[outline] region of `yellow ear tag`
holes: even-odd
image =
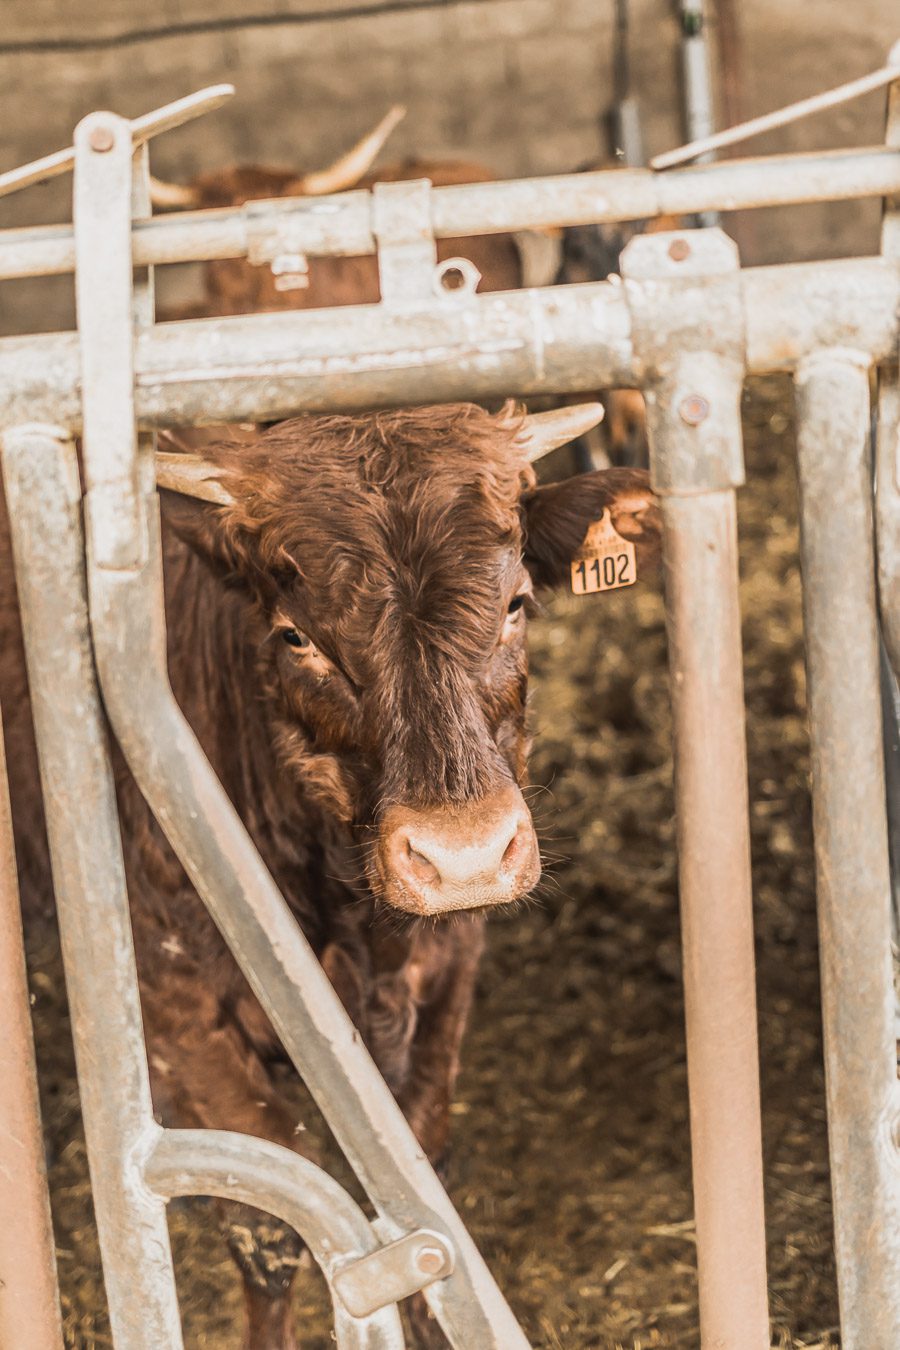
[[[618,534],[612,523],[609,511],[605,509],[600,519],[590,525],[577,553],[571,563],[571,589],[575,595],[586,595],[616,589],[634,584],[637,580],[635,545]]]

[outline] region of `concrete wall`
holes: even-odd
[[[87,111],[104,105],[130,116],[208,83],[231,79],[239,90],[232,106],[157,142],[154,170],[174,178],[237,161],[315,167],[329,160],[367,128],[394,100],[407,104],[410,113],[392,137],[386,158],[419,155],[476,157],[504,176],[569,171],[605,153],[601,119],[610,97],[613,0],[432,0],[392,8],[382,0],[279,0],[277,17],[269,0],[157,0],[153,7],[120,0],[6,0],[0,39],[0,169],[14,166],[69,143],[72,125]],[[750,116],[863,73],[879,65],[900,31],[898,0],[737,0],[744,43],[744,113]],[[744,257],[748,262],[828,256],[873,250],[877,237],[877,203],[756,213],[740,231]],[[632,59],[648,154],[682,141],[679,108],[677,29],[671,0],[632,0]],[[761,151],[879,142],[884,96],[873,96],[754,144]],[[38,330],[71,324],[70,285],[60,282],[5,283],[0,294],[0,332]],[[70,179],[0,200],[0,226],[68,219]]]

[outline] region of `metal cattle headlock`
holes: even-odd
[[[95,112],[77,127],[74,148],[0,178],[0,193],[74,167],[74,226],[0,232],[0,279],[75,272],[79,332],[0,340],[0,435],[94,1196],[115,1345],[123,1350],[159,1350],[182,1345],[165,1211],[168,1198],[197,1193],[239,1199],[281,1217],[302,1235],[330,1285],[338,1345],[372,1350],[403,1346],[397,1301],[421,1289],[455,1350],[513,1350],[528,1343],[263,865],[171,695],[167,680],[152,432],[167,425],[271,419],[301,411],[638,385],[647,395],[651,470],[665,522],[701,1328],[704,1347],[762,1350],[769,1345],[744,724],[737,580],[735,494],[743,481],[739,396],[746,373],[789,371],[796,379],[830,1134],[844,1350],[895,1350],[900,1343],[900,1112],[890,960],[890,887],[879,695],[875,535],[868,445],[870,372],[878,373],[877,567],[887,651],[900,669],[900,397],[897,384],[900,241],[900,49],[874,82],[892,85],[886,147],[739,161],[662,173],[632,170],[432,189],[427,182],[151,220],[147,187],[147,139],[221,103],[229,88],[210,90],[133,121]],[[121,848],[101,703],[136,780],[373,1203],[375,1222],[319,1167],[262,1140],[214,1131],[162,1129],[152,1115]],[[718,229],[639,238],[627,247],[621,280],[480,296],[463,261],[460,288],[446,291],[435,268],[434,238],[864,196],[887,199],[881,257],[741,270],[735,245]],[[29,1166],[0,1169],[0,1200],[20,1214],[19,1231],[0,1234],[0,1266],[14,1254],[18,1280],[0,1291],[0,1341],[28,1350],[60,1344],[48,1205],[44,1187],[6,792],[0,793],[2,1015],[16,1065],[0,1103],[0,1137],[24,1140]],[[379,305],[155,325],[152,268],[163,263],[245,256],[298,270],[307,256],[378,253],[383,298]],[[86,488],[83,501],[73,448],[83,436]]]

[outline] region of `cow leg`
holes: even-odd
[[[449,1149],[450,1111],[460,1063],[461,1045],[472,1001],[477,970],[484,943],[484,921],[479,915],[461,917],[451,928],[424,939],[420,948],[414,946],[406,968],[411,998],[416,1006],[416,1021],[405,1079],[396,1096],[415,1134],[442,1181],[446,1177]],[[421,1294],[413,1297],[405,1308],[413,1345],[419,1350],[446,1350],[447,1341]],[[377,1061],[379,1047],[376,1039],[373,1049]]]
[[[183,979],[168,978],[143,993],[154,1104],[167,1124],[199,1128],[234,1130],[271,1141],[305,1154],[295,1122],[277,1097],[262,1058],[242,1026],[195,974]],[[305,1251],[300,1239],[291,1227],[252,1207],[222,1201],[221,1210],[227,1244],[243,1279],[246,1313],[244,1350],[297,1350],[291,1326],[292,1285]],[[260,1009],[253,1033],[265,1023]],[[239,1014],[249,1007],[243,999]]]
[[[418,1009],[418,1018],[412,1045],[408,1074],[397,1096],[404,1113],[430,1161],[440,1172],[444,1170],[449,1142],[450,1110],[459,1070],[462,1041],[472,1001],[477,971],[484,944],[484,919],[477,914],[459,917],[450,933],[452,947],[438,949],[444,965],[433,977],[433,991],[426,984]]]

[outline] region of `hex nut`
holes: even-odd
[[[690,426],[696,426],[703,422],[709,414],[710,410],[709,402],[703,397],[695,393],[686,397],[679,406],[679,414],[682,420]]]
[[[445,1263],[445,1253],[436,1247],[426,1246],[419,1250],[415,1259],[416,1268],[423,1274],[432,1275],[437,1275],[443,1270]]]

